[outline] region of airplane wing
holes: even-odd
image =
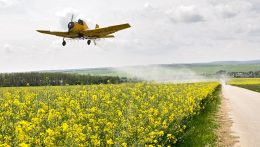
[[[69,38],[73,38],[77,37],[77,35],[70,33],[69,35],[68,32],[59,32],[53,31],[41,30],[37,30],[38,32],[46,34],[53,35],[61,37]]]
[[[116,36],[112,35],[109,35],[105,36],[100,36],[100,38],[114,38]]]
[[[121,30],[126,29],[132,27],[128,24],[123,24],[119,25],[111,26],[103,28],[99,28],[92,30],[88,30],[81,32],[85,35],[83,36],[90,37],[105,38],[110,34],[114,33]]]

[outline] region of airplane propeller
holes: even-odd
[[[74,22],[73,21],[74,15],[72,14],[71,20],[68,24],[68,34],[69,34],[71,30],[74,26]]]

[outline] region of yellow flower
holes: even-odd
[[[196,114],[198,114],[203,107],[202,102],[215,91],[219,84],[215,82],[202,83],[178,84],[166,83],[162,84],[158,83],[139,83],[117,84],[99,85],[77,86],[64,86],[56,87],[52,86],[42,87],[0,88],[1,98],[2,100],[0,104],[1,111],[0,115],[1,129],[5,131],[0,136],[0,144],[4,142],[4,146],[11,144],[22,146],[33,144],[37,146],[64,146],[68,145],[75,146],[125,146],[133,146],[135,142],[140,146],[156,146],[165,138],[162,142],[172,143],[175,144],[178,138],[174,136],[186,131],[186,126],[181,123],[183,118],[191,117]],[[174,131],[174,135],[169,133]]]
[[[68,124],[67,123],[63,123],[62,126],[63,131],[67,131],[68,127]]]
[[[20,142],[19,147],[30,147],[30,145],[25,143],[21,143]]]
[[[123,147],[127,147],[127,143],[125,142],[121,144]]]
[[[108,145],[110,145],[114,144],[113,140],[111,139],[110,139],[106,141]]]
[[[2,147],[11,147],[9,144],[5,143],[0,145]]]
[[[118,111],[118,116],[121,117],[122,115],[122,113],[119,109]]]
[[[46,131],[50,137],[51,136],[52,136],[56,133],[51,129],[49,127]]]
[[[164,131],[160,131],[158,134],[159,136],[163,136],[164,135]]]

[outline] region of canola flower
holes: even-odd
[[[185,132],[186,126],[181,123],[183,119],[192,116],[202,109],[201,104],[203,100],[213,93],[219,84],[214,82],[208,83],[180,84],[135,83],[137,84],[101,85],[50,87],[1,88],[0,89],[0,146],[145,146],[165,146],[174,144],[178,139],[178,134]]]
[[[260,78],[234,78],[230,80],[229,79],[228,84],[237,85],[239,85],[250,84],[248,85],[253,84],[260,84]]]

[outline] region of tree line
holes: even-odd
[[[260,71],[256,71],[240,72],[228,72],[224,70],[219,70],[221,71],[216,72],[216,75],[226,75],[230,77],[237,78],[260,78]]]
[[[31,72],[29,73],[4,73],[0,74],[0,86],[2,87],[6,87],[27,86],[48,86],[69,85],[82,85],[99,84],[103,83],[104,84],[109,84],[107,83],[116,84],[121,83],[126,81],[122,81],[119,77],[107,76],[102,76],[82,75],[77,74],[57,73],[47,73],[35,72]]]

